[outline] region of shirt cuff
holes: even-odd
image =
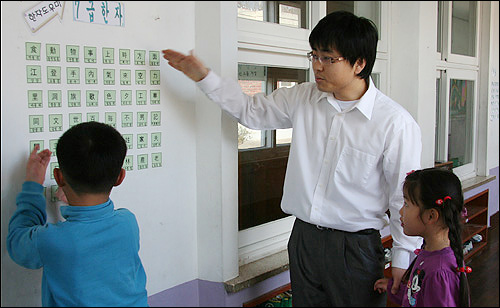
[[[210,93],[217,89],[219,87],[220,81],[220,77],[211,70],[210,69],[206,77],[201,80],[197,82],[196,83],[199,88],[205,93]]]
[[[394,267],[403,269],[407,269],[409,267],[410,261],[410,252],[406,250],[402,249],[394,249],[393,247],[392,252],[392,262],[391,266]]]
[[[42,194],[44,189],[44,187],[38,183],[33,181],[25,181],[22,186],[22,191],[24,192]]]

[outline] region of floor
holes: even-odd
[[[472,268],[472,273],[468,275],[471,295],[471,307],[499,307],[499,244],[498,240],[499,232],[499,214],[498,212],[492,216],[490,222],[490,227],[488,231],[488,243],[485,249],[471,258],[467,265]]]

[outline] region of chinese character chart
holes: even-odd
[[[109,46],[66,44],[55,42],[40,42],[33,40],[25,42],[25,66],[22,70],[26,75],[26,88],[25,105],[29,120],[26,126],[29,132],[29,145],[30,152],[37,143],[41,149],[48,148],[56,155],[57,141],[64,131],[77,124],[87,121],[96,121],[108,124],[116,128],[125,139],[128,149],[123,168],[128,171],[139,172],[146,169],[162,167],[162,112],[160,108],[161,87],[160,70],[160,51],[117,46]],[[57,166],[57,162],[50,162],[50,174],[53,179],[52,171]]]

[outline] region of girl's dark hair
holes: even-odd
[[[56,151],[59,167],[65,179],[71,187],[76,193],[109,193],[116,182],[122,168],[127,149],[125,141],[119,132],[114,128],[109,125],[98,122],[85,122],[74,126],[67,130],[59,139],[57,144]]]
[[[463,246],[461,237],[463,225],[462,213],[464,208],[464,201],[461,182],[457,176],[451,171],[443,169],[433,168],[428,168],[411,172],[406,176],[403,188],[405,196],[413,203],[419,205],[421,214],[424,210],[433,208],[438,211],[442,220],[449,229],[448,236],[450,241],[450,245],[454,253],[458,267],[464,266]],[[470,307],[470,292],[467,277],[464,272],[460,272],[460,290],[459,305],[462,307]],[[402,280],[405,284],[408,280],[416,259],[416,257],[403,276]],[[440,205],[436,203],[437,199],[444,202]],[[426,245],[424,241],[423,247]],[[444,198],[447,196],[451,198]]]
[[[376,26],[372,21],[366,18],[357,16],[347,11],[335,11],[322,18],[311,32],[309,38],[310,47],[319,51],[330,51],[334,49],[353,66],[358,59],[366,59],[366,64],[363,70],[357,76],[367,81],[373,69],[376,57],[378,38],[378,34]]]

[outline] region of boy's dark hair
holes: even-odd
[[[121,170],[127,150],[125,141],[120,133],[114,128],[106,124],[94,121],[81,123],[70,128],[59,138],[56,149],[57,156],[59,167],[65,179],[74,191],[79,194],[84,193],[109,193],[116,182]]]
[[[448,235],[450,242],[450,246],[454,253],[458,267],[464,267],[464,262],[462,238],[463,219],[462,215],[464,208],[464,198],[460,179],[455,175],[452,171],[438,168],[428,168],[426,169],[418,170],[407,175],[403,187],[404,194],[412,203],[417,204],[420,208],[420,213],[427,209],[435,209],[439,212],[442,222],[448,227],[449,231]],[[460,272],[460,289],[459,306],[467,308],[470,304],[470,292],[467,277],[464,272]],[[416,259],[416,257],[410,266],[403,276],[402,281],[407,282]]]
[[[373,69],[376,57],[378,38],[378,32],[375,24],[370,20],[366,18],[357,16],[347,11],[336,11],[327,15],[319,21],[312,31],[309,37],[309,42],[310,46],[313,50],[324,51],[330,51],[334,49],[353,66],[358,59],[365,59],[366,63],[365,67],[357,76],[367,81]]]

